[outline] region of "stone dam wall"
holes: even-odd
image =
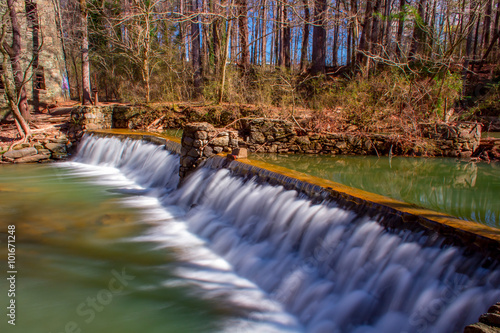
[[[480,150],[481,130],[481,125],[477,123],[433,124],[419,124],[418,129],[422,135],[422,139],[416,140],[408,138],[403,135],[387,134],[320,133],[316,133],[304,131],[290,121],[264,118],[244,118],[234,123],[231,128],[238,133],[238,145],[247,149],[251,152],[276,153],[295,153],[341,155],[374,155],[437,156],[469,158],[491,150],[489,146],[484,146]],[[109,106],[100,106],[81,107],[72,113],[72,127],[69,135],[79,139],[85,130],[120,128],[132,128],[137,125],[134,120],[142,109],[128,106]],[[185,128],[191,125],[185,124]]]

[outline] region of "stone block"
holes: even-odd
[[[347,143],[345,142],[339,142],[335,144],[335,148],[336,146],[337,148],[343,150],[341,149],[346,149],[347,147]]]
[[[464,330],[464,333],[499,333],[500,331],[498,328],[491,327],[483,323],[478,323],[467,326]]]
[[[480,316],[479,321],[488,325],[494,326],[500,328],[500,314],[491,313],[487,313]]]
[[[188,156],[195,157],[201,157],[202,153],[199,149],[193,148],[187,153]]]
[[[208,133],[205,131],[198,131],[196,132],[195,133],[195,139],[205,140],[208,139]]]
[[[216,137],[216,138],[209,140],[209,144],[214,146],[218,146],[225,147],[229,146],[229,136],[225,135],[225,136]]]
[[[3,154],[4,158],[9,158],[14,159],[23,158],[29,156],[34,155],[38,153],[37,149],[33,147],[28,147],[30,148],[26,148],[15,150],[10,151]]]
[[[206,146],[203,151],[203,155],[207,157],[210,157],[214,155],[214,151],[212,147],[210,146]]]
[[[500,314],[500,303],[496,303],[496,304],[492,306],[488,309],[488,313],[493,313]]]
[[[66,145],[61,143],[54,143],[50,142],[46,144],[45,143],[45,147],[51,151],[54,152],[65,152],[66,150]]]
[[[259,132],[252,132],[250,135],[250,141],[253,142],[261,144],[265,142],[266,139],[263,133]]]
[[[193,140],[194,142],[193,138],[189,137],[190,136],[183,135],[182,140],[182,145],[185,146],[192,146],[193,144]]]
[[[309,137],[305,136],[300,136],[296,138],[295,142],[300,145],[310,145],[311,141],[310,143]]]
[[[233,155],[237,158],[243,159],[248,157],[248,152],[246,148],[237,148],[232,150],[232,155]]]
[[[197,139],[198,140],[194,140],[192,146],[196,148],[199,148],[205,145],[207,143],[203,141],[205,140],[201,140]]]
[[[50,157],[50,155],[41,154],[37,154],[35,155],[28,156],[20,158],[19,158],[15,160],[15,163],[32,163],[37,162],[43,160],[49,159]]]

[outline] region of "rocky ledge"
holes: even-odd
[[[60,133],[58,134],[36,134],[32,136],[29,143],[16,144],[9,152],[9,146],[0,146],[0,163],[43,163],[53,161],[62,160],[68,157],[68,153],[73,145],[65,134]]]
[[[468,326],[465,328],[464,333],[500,333],[500,303],[496,303],[496,304],[490,307],[487,313],[480,316],[479,322]]]

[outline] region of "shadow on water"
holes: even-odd
[[[500,172],[500,163],[469,163],[453,159],[437,158],[430,159],[397,157],[391,159],[384,157],[336,156],[282,155],[253,154],[249,157],[278,165],[357,188],[407,202],[433,210],[449,214],[462,219],[476,221],[494,227],[500,228]]]

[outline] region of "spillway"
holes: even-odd
[[[361,212],[346,209],[331,199],[312,199],[299,192],[263,182],[251,177],[244,177],[227,168],[201,167],[178,186],[179,156],[160,146],[137,140],[85,136],[73,161],[63,164],[76,170],[116,170],[116,175],[103,181],[116,181],[116,190],[131,195],[130,204],[143,200],[154,200],[150,209],[159,215],[151,234],[140,236],[170,246],[178,246],[187,258],[186,264],[178,269],[179,276],[214,293],[224,290],[235,303],[252,309],[247,322],[234,323],[241,332],[266,331],[357,333],[385,332],[457,332],[472,323],[494,303],[500,299],[500,268],[496,260],[451,244],[444,237],[430,231],[388,228],[383,225],[384,215],[371,217]]]

